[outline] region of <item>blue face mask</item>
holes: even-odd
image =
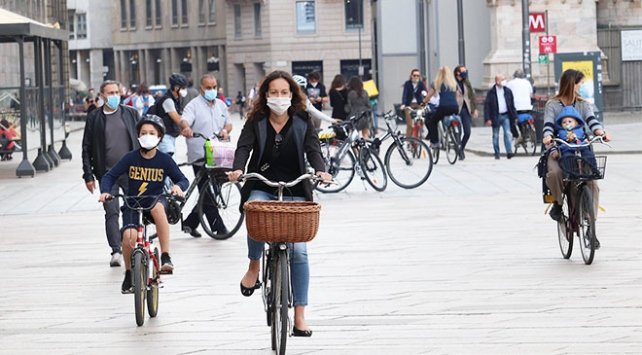
[[[206,100],[211,101],[215,99],[216,97],[217,92],[215,89],[211,89],[209,90],[205,90],[203,94],[203,96]]]
[[[120,103],[120,96],[116,95],[111,95],[107,97],[107,101],[106,103],[109,108],[113,110],[116,110],[118,107]]]

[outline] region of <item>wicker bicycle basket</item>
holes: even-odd
[[[249,236],[254,240],[266,242],[308,242],[315,238],[319,225],[319,219],[320,205],[314,202],[280,201],[265,201],[256,200],[246,202],[244,205],[247,231]]]

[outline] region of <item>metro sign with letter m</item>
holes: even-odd
[[[536,32],[546,32],[546,25],[545,20],[546,18],[545,13],[542,13],[534,12],[529,14],[529,28],[531,33]]]

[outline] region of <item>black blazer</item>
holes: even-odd
[[[249,157],[249,164],[247,164],[247,172],[259,172],[259,165],[263,155],[267,137],[267,124],[269,124],[267,116],[258,119],[246,121],[239,138],[233,164],[233,170],[240,170],[244,171]],[[298,157],[298,162],[292,162],[298,164],[299,170],[302,175],[306,172],[306,168],[305,157],[315,171],[325,171],[325,164],[321,152],[319,140],[315,129],[306,111],[294,114],[291,128],[293,131],[292,137],[295,141]],[[249,180],[244,183],[241,192],[242,199],[241,210],[243,205],[247,200],[256,182],[255,180]],[[312,201],[312,184],[308,181],[302,182],[306,200]]]
[[[488,92],[486,98],[484,108],[484,117],[485,121],[491,121],[493,127],[497,127],[499,124],[499,115],[500,113],[498,107],[496,85],[494,85]],[[504,86],[504,98],[506,101],[507,108],[507,112],[511,120],[517,119],[517,114],[514,103],[514,98],[512,92],[509,88]]]

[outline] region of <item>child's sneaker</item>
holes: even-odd
[[[121,288],[121,293],[124,294],[129,294],[133,293],[133,289],[131,277],[131,273],[130,269],[125,271],[125,275]]]
[[[168,253],[162,253],[161,258],[161,268],[160,270],[161,274],[172,274],[173,272],[173,265],[171,259],[171,258]]]

